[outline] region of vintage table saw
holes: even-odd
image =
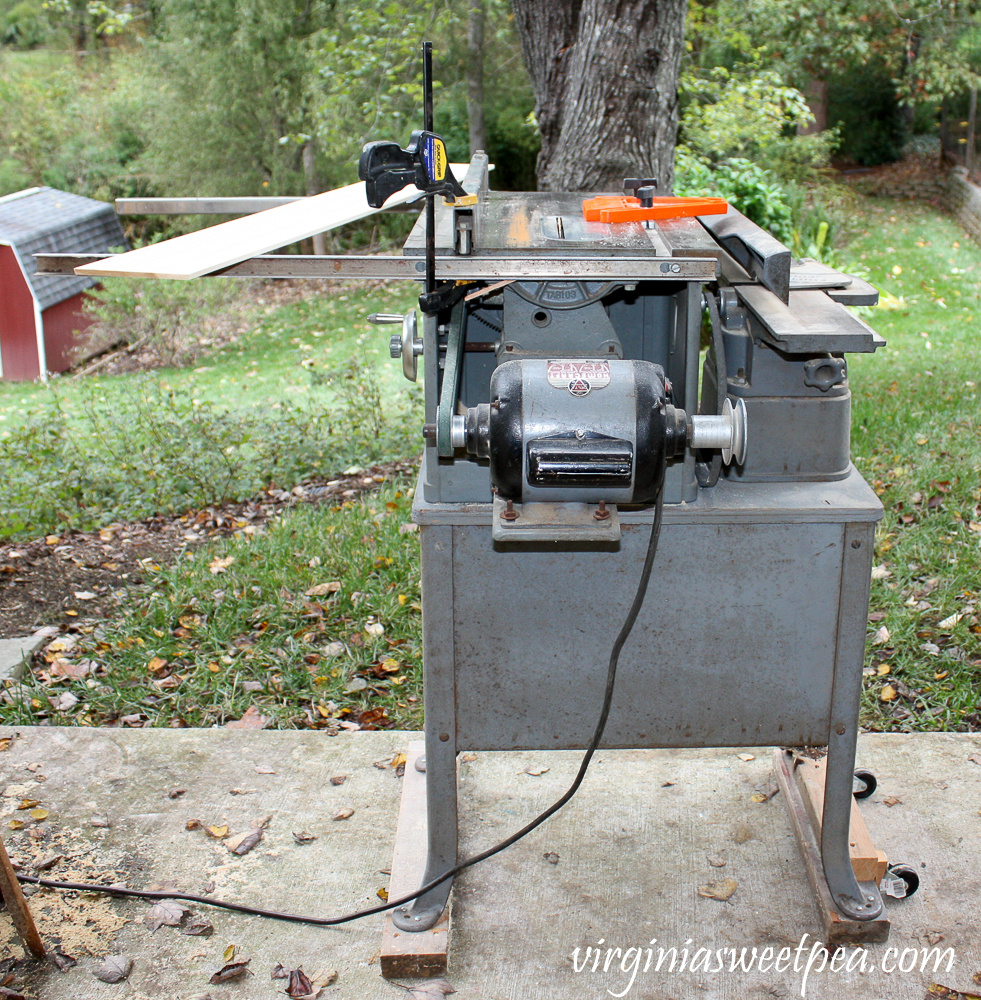
[[[603,223],[585,220],[581,194],[490,192],[485,155],[476,155],[462,184],[471,197],[435,207],[431,252],[442,262],[457,259],[459,277],[480,277],[427,315],[375,319],[403,324],[391,345],[407,376],[424,384],[426,446],[413,513],[421,535],[428,812],[426,883],[457,863],[457,756],[463,751],[585,747],[602,700],[603,667],[640,575],[653,513],[653,484],[664,462],[664,528],[650,589],[622,659],[604,747],[829,746],[820,849],[828,887],[840,913],[851,920],[874,920],[883,908],[876,880],[858,884],[849,858],[849,823],[874,531],[883,507],[850,461],[847,354],[873,352],[884,341],[843,305],[875,303],[873,287],[811,261],[793,262],[789,250],[737,212],[656,222]],[[431,928],[439,919],[451,890],[448,880],[393,914],[403,932]],[[426,251],[426,219],[421,217],[402,252],[421,261]],[[713,325],[699,388],[699,349],[706,309]]]
[[[199,275],[427,279],[419,313],[374,318],[401,325],[391,344],[406,376],[425,385],[424,455],[414,507],[422,551],[427,856],[423,886],[457,864],[457,756],[467,750],[580,749],[588,744],[603,700],[605,663],[637,586],[657,510],[664,528],[649,590],[622,656],[603,747],[828,746],[823,798],[810,796],[814,868],[833,918],[868,927],[883,925],[877,859],[859,882],[850,856],[853,776],[874,532],[883,507],[849,460],[850,400],[846,355],[875,351],[884,341],[844,305],[874,305],[878,294],[869,284],[811,261],[794,261],[786,247],[737,212],[624,222],[585,218],[581,194],[491,192],[486,154],[474,155],[461,184],[439,181],[454,200],[434,198],[429,170],[445,178],[445,148],[431,132],[420,132],[412,155],[390,143],[376,144],[409,179],[379,192],[362,173],[372,207],[404,202],[405,183],[428,187],[427,208],[398,256],[269,256],[264,251],[320,227],[305,206],[288,205],[127,254],[40,255],[41,273],[122,274],[187,278]],[[409,939],[440,923],[453,882],[448,879],[392,914],[397,931]],[[631,206],[656,203],[648,178],[625,183]],[[331,208],[335,193],[308,200],[343,221],[359,216],[346,204]],[[151,210],[189,211],[166,201]],[[710,347],[699,365],[703,328]]]

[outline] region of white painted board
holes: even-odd
[[[74,270],[77,275],[133,277],[186,280],[204,275],[373,214],[379,210],[368,206],[363,181],[347,186],[124,253],[97,262],[81,265]],[[411,185],[388,199],[383,207],[388,208],[403,204],[419,196],[419,190]],[[451,164],[454,175],[464,176],[468,164]]]

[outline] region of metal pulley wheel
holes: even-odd
[[[515,281],[511,286],[521,297],[534,304],[553,309],[570,309],[580,307],[599,300],[613,290],[617,285],[613,282],[591,281]]]
[[[417,337],[417,318],[415,310],[409,310],[404,316],[396,314],[370,314],[367,321],[375,325],[402,324],[401,334],[394,334],[390,339],[390,356],[394,359],[401,358],[403,375],[410,381],[416,382],[418,372],[418,359],[423,353],[423,341]]]

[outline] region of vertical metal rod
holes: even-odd
[[[436,287],[435,270],[435,196],[431,194],[426,197],[426,272],[425,289],[428,294],[434,292]],[[432,60],[432,41],[425,41],[423,45],[423,87],[424,109],[424,128],[428,133],[434,130],[433,107]]]

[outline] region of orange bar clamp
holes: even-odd
[[[650,220],[663,220],[675,218],[725,214],[729,205],[725,199],[709,197],[679,197],[665,196],[652,198],[652,207],[642,207],[640,198],[625,196],[599,196],[583,201],[583,214],[586,221],[609,223],[621,223]]]

